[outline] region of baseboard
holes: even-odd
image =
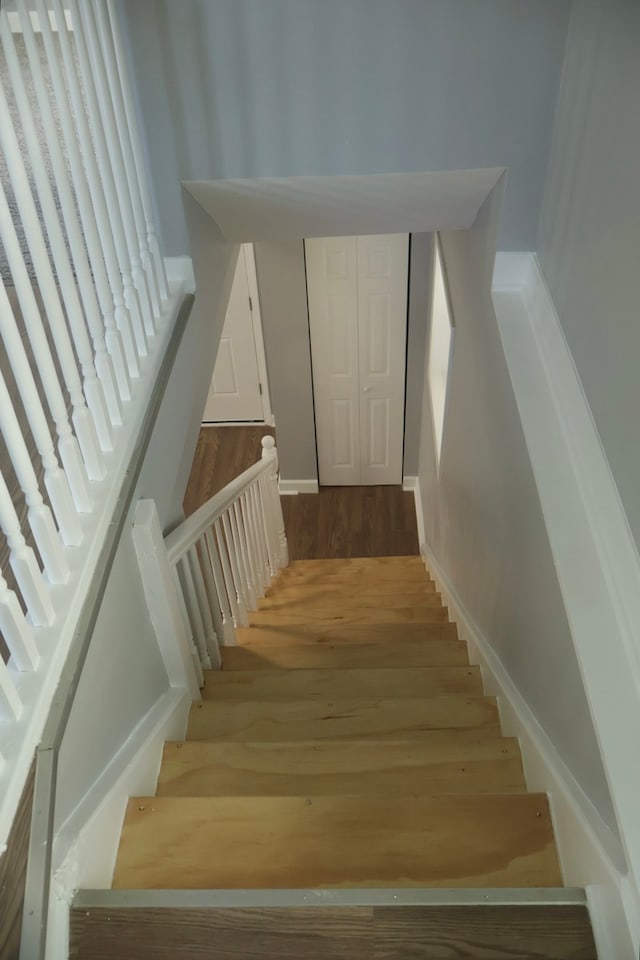
[[[280,495],[315,494],[319,493],[319,485],[317,480],[304,479],[296,480],[286,480],[280,479],[279,484],[279,489]]]
[[[411,475],[403,475],[402,482],[402,487],[403,491],[408,492],[414,492],[418,483],[418,477]]]
[[[61,827],[54,840],[52,880],[47,933],[47,957],[67,957],[69,905],[78,887],[110,888],[125,809],[129,797],[139,795],[154,795],[165,741],[184,739],[191,700],[184,689],[174,687],[167,690],[148,712],[87,794]]]
[[[195,277],[192,260],[190,256],[178,256],[176,257],[165,257],[164,260],[167,277],[170,285],[177,283],[183,283],[185,293],[195,293],[196,288]]]
[[[421,554],[449,609],[451,619],[456,622],[460,639],[466,642],[471,662],[480,665],[486,694],[497,697],[503,734],[519,738],[528,789],[548,795],[564,880],[567,886],[586,888],[600,960],[634,960],[635,955],[623,908],[624,856],[618,840],[611,832],[558,753],[488,641],[477,626],[421,536]]]

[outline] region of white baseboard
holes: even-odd
[[[548,794],[555,836],[565,884],[586,889],[599,960],[635,960],[635,954],[623,906],[624,875],[615,864],[624,864],[624,855],[617,839],[608,828],[558,753],[488,641],[470,616],[463,603],[424,541],[424,527],[419,532],[423,559],[457,625],[460,638],[467,643],[471,663],[480,664],[485,692],[497,697],[503,733],[519,739],[528,789]]]
[[[280,479],[279,484],[279,491],[281,495],[312,494],[317,494],[319,491],[319,485],[317,480],[304,479],[296,480],[286,480]]]
[[[47,960],[56,960],[68,954],[68,934],[69,908],[73,895],[78,888],[110,888],[125,809],[129,797],[154,795],[165,741],[184,739],[191,700],[184,688],[171,687],[152,707],[91,789],[61,827],[54,840],[52,877],[47,938]]]
[[[167,277],[170,285],[178,283],[183,283],[185,293],[194,293],[196,289],[195,276],[191,257],[187,256],[178,256],[176,257],[165,257],[164,260]]]
[[[404,475],[402,479],[402,487],[403,491],[408,492],[414,492],[418,483],[418,477],[411,475]]]

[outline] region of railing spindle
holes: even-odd
[[[205,669],[209,669],[210,663],[206,641],[206,635],[196,588],[193,577],[193,573],[189,551],[182,559],[176,569],[177,582],[185,597],[187,613],[190,625],[198,651],[201,664]]]
[[[227,546],[222,529],[221,520],[217,520],[213,527],[213,531],[222,568],[227,597],[230,606],[233,623],[235,627],[240,626],[240,616],[237,596],[234,585],[233,578],[228,556]]]
[[[237,556],[229,519],[228,511],[225,511],[222,516],[222,521],[232,575],[232,580],[237,600],[238,618],[238,625],[243,626],[248,625],[248,615],[242,580],[239,569]]]
[[[205,532],[205,540],[208,553],[211,563],[211,570],[223,619],[223,632],[222,636],[225,644],[234,645],[236,640],[233,614],[226,586],[223,572],[213,530],[208,528]]]
[[[130,377],[136,379],[140,376],[140,365],[133,332],[134,317],[129,310],[121,266],[124,271],[123,248],[118,246],[119,237],[115,236],[114,225],[108,211],[113,209],[113,191],[107,192],[108,182],[102,177],[87,117],[81,79],[77,71],[71,37],[61,0],[52,0],[58,31],[58,35],[70,98],[72,103],[78,140],[96,222],[95,236],[100,239],[113,305],[116,328],[120,335]],[[87,107],[99,130],[100,126],[95,94],[92,87],[87,87]],[[78,54],[85,71],[90,70],[82,38],[78,33],[76,40]],[[121,376],[118,381],[122,400],[131,399],[126,379]],[[91,226],[86,224],[86,236],[91,234]],[[133,308],[137,307],[137,300],[134,296]],[[71,148],[70,157],[75,152]],[[132,284],[126,290],[133,289]]]
[[[277,575],[279,567],[278,560],[278,551],[276,542],[277,534],[274,538],[274,527],[270,510],[271,505],[267,486],[270,478],[264,476],[259,478],[257,494],[259,500],[261,517],[264,528],[267,554],[270,573],[272,578]]]
[[[18,670],[30,670],[36,668],[40,659],[35,642],[32,625],[27,621],[15,593],[8,586],[4,578],[0,572],[0,631]]]
[[[240,500],[238,499],[232,505],[234,529],[237,531],[237,537],[240,547],[240,557],[244,573],[247,597],[247,605],[249,609],[256,609],[257,597],[253,581],[253,572],[249,560],[249,553],[245,527],[244,529],[241,511]]]
[[[106,184],[107,194],[111,196],[110,207],[111,219],[115,229],[117,246],[122,250],[124,269],[125,295],[130,284],[128,305],[134,322],[134,329],[139,356],[148,354],[147,333],[153,334],[152,309],[137,246],[129,186],[107,81],[102,51],[99,43],[90,0],[84,0],[80,4],[75,0],[69,0],[76,34],[76,43],[88,101],[93,101],[91,112],[100,117],[102,122],[94,125],[94,136],[97,147],[98,159]],[[151,330],[146,329],[151,322]]]
[[[220,664],[220,658],[217,639],[210,605],[196,543],[188,554],[191,568],[192,576],[204,631],[205,648],[208,656],[208,669],[214,666],[218,668]]]
[[[99,480],[104,477],[104,465],[92,417],[86,405],[74,355],[38,215],[4,93],[0,88],[0,137],[14,193],[20,209],[20,216],[44,306],[64,379],[72,404],[72,420],[87,472],[92,479]],[[58,406],[58,415],[66,419],[66,406],[60,390],[39,315],[41,337],[34,338],[34,330],[37,325],[33,311],[35,301],[21,251],[11,244],[11,253],[9,247],[10,233],[15,237],[15,228],[5,223],[3,234],[7,256],[18,293],[24,318],[35,353],[37,348],[35,340],[40,339],[38,362],[42,375],[47,376],[43,368],[50,364],[59,392],[54,401]],[[78,508],[83,512],[91,511],[92,501],[84,476],[84,470],[78,469],[75,476],[76,487],[69,476]]]
[[[42,326],[38,308],[26,270],[3,188],[0,192],[0,236],[3,240],[24,317],[58,436],[58,447],[65,472],[60,469],[27,355],[4,286],[1,287],[0,300],[1,331],[4,343],[28,420],[45,469],[45,482],[65,545],[77,545],[82,539],[81,527],[71,496],[71,490],[77,503],[87,497],[85,476],[80,453],[67,420],[65,404]]]
[[[217,667],[221,666],[220,647],[224,640],[224,623],[212,568],[212,561],[208,551],[205,533],[197,542],[196,546],[200,568],[202,572],[208,603],[212,618],[215,637],[215,644],[214,649],[210,651]]]
[[[10,670],[0,656],[0,720],[19,720],[23,710],[23,705],[14,683]],[[12,619],[7,607],[1,602],[5,589],[8,590],[6,583],[0,574],[0,628],[4,634],[6,629],[8,634],[12,627]]]
[[[42,72],[40,59],[30,17],[24,18],[23,35],[34,89],[54,180],[60,201],[60,213],[68,240],[82,303],[81,307],[75,280],[69,261],[48,174],[43,158],[11,30],[5,13],[0,18],[0,30],[14,95],[19,108],[23,130],[39,194],[58,275],[61,285],[79,359],[83,369],[87,402],[93,415],[102,450],[113,450],[112,424],[120,424],[122,419],[113,366],[107,347],[103,325],[74,196],[59,138],[58,128]],[[52,87],[66,96],[60,88],[60,69],[56,55],[51,72]],[[39,14],[48,57],[50,53],[47,33],[51,36],[50,19]],[[85,327],[85,319],[89,329],[94,350],[90,345]],[[59,111],[61,98],[58,94],[57,103]]]
[[[247,552],[247,557],[251,572],[251,578],[253,591],[255,595],[254,608],[258,598],[264,595],[259,574],[259,567],[257,559],[257,550],[253,536],[253,532],[251,518],[251,513],[246,492],[244,492],[239,499],[240,508]]]
[[[104,0],[93,4],[93,11],[97,28],[111,101],[117,130],[125,176],[131,202],[131,209],[141,273],[139,280],[140,287],[144,286],[146,307],[143,311],[147,335],[153,336],[155,332],[154,316],[160,316],[160,298],[154,275],[153,264],[146,233],[144,216],[131,137],[125,109],[121,72],[127,69],[125,64],[118,64],[114,44],[114,40]]]
[[[252,512],[259,567],[259,574],[261,578],[262,594],[270,582],[270,575],[264,539],[264,528],[261,521],[258,499],[255,485],[252,485],[248,492]]]
[[[161,255],[157,235],[153,205],[149,186],[150,176],[145,164],[144,155],[129,74],[129,66],[125,56],[118,15],[113,0],[107,0],[107,7],[112,33],[124,105],[135,162],[138,187],[142,203],[148,244],[153,260],[153,275],[159,289],[160,300],[167,301],[169,293],[164,261]]]

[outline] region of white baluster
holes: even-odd
[[[249,554],[247,540],[241,512],[240,500],[238,499],[232,505],[234,529],[236,530],[240,549],[240,555],[245,578],[247,597],[247,605],[249,609],[255,610],[257,606],[257,598],[253,581],[253,574],[249,559]]]
[[[211,564],[211,571],[223,619],[223,632],[222,637],[226,645],[235,645],[236,640],[233,614],[229,600],[217,545],[215,541],[213,530],[205,531],[205,539],[207,550]]]
[[[82,530],[72,498],[67,474],[59,467],[48,426],[27,356],[4,286],[0,284],[0,328],[5,347],[35,442],[43,463],[45,485],[64,542],[67,546],[80,544],[82,537]],[[66,431],[60,426],[59,445],[61,457],[66,470],[68,462],[80,462],[80,457],[75,448],[70,449],[69,430],[65,412]],[[3,191],[0,189],[0,220],[3,213],[13,228]],[[24,268],[14,231],[14,238],[20,265]],[[32,298],[34,294],[26,277],[26,285]],[[38,311],[33,298],[32,310]],[[0,222],[0,236],[3,236],[3,228]]]
[[[130,280],[125,292],[126,279],[120,268],[125,271],[124,247],[119,246],[120,235],[115,235],[116,217],[112,182],[109,191],[100,171],[85,109],[84,98],[63,6],[61,0],[52,0],[70,97],[73,107],[77,132],[96,222],[96,234],[101,244],[113,302],[116,327],[120,335],[130,378],[140,377],[140,368],[133,331],[135,317],[129,313],[127,296],[133,308],[137,310],[137,299]],[[97,121],[99,117],[95,96],[90,86],[87,90],[88,108]],[[79,55],[81,54],[85,70],[90,69],[87,62],[86,52],[79,33],[76,38]],[[130,395],[123,392],[126,387],[124,380],[118,379],[121,395],[124,400],[130,399]],[[114,211],[113,222],[110,217],[109,210]]]
[[[49,508],[43,501],[35,472],[3,375],[0,370],[0,425],[9,455],[28,507],[27,518],[46,571],[49,581],[53,583],[65,583],[69,575],[69,569],[60,539]],[[43,613],[43,623],[49,623],[48,613]],[[39,625],[35,618],[33,622]]]
[[[82,366],[88,406],[92,413],[102,450],[113,450],[112,422],[121,423],[121,413],[112,364],[107,349],[99,309],[73,193],[59,139],[59,134],[44,81],[30,18],[25,18],[29,29],[23,34],[31,69],[31,74],[55,182],[84,310],[81,306],[62,231],[58,222],[58,213],[40,147],[22,74],[8,20],[5,13],[0,16],[0,33],[16,102],[46,225],[59,281],[61,286],[79,360]],[[95,362],[85,327],[85,317],[91,333]],[[45,29],[49,22],[48,17],[44,19]]]
[[[181,560],[177,566],[178,582],[183,593],[191,628],[198,650],[201,664],[204,669],[210,669],[211,665],[207,645],[206,632],[198,599],[196,586],[194,581],[193,570],[189,551]]]
[[[99,480],[104,477],[104,464],[92,418],[86,405],[72,347],[38,216],[4,94],[0,90],[0,138],[25,235],[30,251],[39,289],[72,405],[72,419],[86,468],[91,479]],[[20,301],[23,315],[42,375],[46,377],[42,364],[46,367],[50,363],[58,393],[53,400],[54,404],[61,401],[57,414],[66,418],[66,407],[57,379],[39,315],[37,323],[32,313],[36,302],[19,248],[10,251],[8,244],[10,231],[15,238],[13,223],[10,230],[2,227],[7,256]],[[78,509],[89,513],[93,502],[85,480],[85,473],[80,463],[75,477],[68,475]],[[40,357],[36,352],[33,331],[40,326]]]
[[[268,485],[271,479],[267,476],[261,476],[258,480],[258,496],[262,521],[265,532],[266,545],[268,561],[270,572],[272,578],[277,575],[279,567],[278,556],[277,535],[274,530],[274,524],[272,514],[272,504],[268,489]]]
[[[3,476],[0,472],[0,525],[5,535],[10,551],[9,562],[32,622],[36,626],[44,626],[53,622],[54,612],[48,588],[43,578],[33,551],[26,543],[21,529],[19,519]],[[35,645],[32,641],[15,652],[19,669],[33,669],[37,665],[38,655]]]
[[[19,671],[35,669],[40,659],[35,642],[32,625],[27,622],[15,593],[9,589],[5,579],[0,572],[0,631]]]
[[[197,544],[188,553],[191,567],[192,575],[204,629],[205,643],[210,665],[216,669],[220,667],[221,661],[211,606],[202,570]]]
[[[121,83],[125,109],[135,159],[138,185],[142,201],[149,248],[152,253],[155,270],[155,279],[158,284],[161,299],[167,301],[169,294],[165,265],[160,252],[155,223],[154,210],[149,186],[150,176],[144,161],[144,154],[129,76],[129,66],[125,56],[118,15],[113,0],[106,0],[114,42],[119,75]]]
[[[222,529],[221,523],[218,519],[213,526],[212,531],[214,536],[218,556],[221,564],[225,586],[225,590],[230,608],[232,619],[234,626],[240,626],[240,615],[238,607],[238,602],[228,555],[226,542]]]
[[[234,504],[231,504],[225,513],[223,520],[226,518],[229,527],[235,563],[238,573],[238,589],[243,604],[246,611],[250,610],[248,583],[248,579],[244,565],[244,560],[242,555],[241,544],[234,511]]]
[[[196,544],[198,559],[204,582],[208,604],[212,619],[215,638],[214,649],[210,649],[212,660],[218,669],[221,665],[220,648],[224,639],[224,626],[221,609],[212,569],[211,559],[208,552],[205,535],[203,535]]]
[[[261,439],[262,451],[262,458],[270,458],[272,462],[271,480],[274,515],[279,547],[279,567],[285,567],[289,564],[288,544],[286,536],[281,500],[278,487],[278,455],[274,438],[267,435]]]
[[[0,720],[20,720],[23,708],[22,702],[15,686],[10,670],[0,656]],[[6,584],[0,574],[0,628],[5,636],[13,630],[13,620],[5,605],[1,601]]]
[[[152,312],[145,280],[138,254],[129,190],[102,58],[89,0],[85,0],[80,4],[75,0],[69,0],[75,30],[76,44],[90,115],[96,119],[93,128],[98,160],[105,184],[107,195],[111,197],[109,205],[117,246],[121,248],[125,293],[134,324],[137,348],[141,357],[148,353],[144,318]]]
[[[262,524],[257,496],[257,488],[255,482],[248,490],[249,500],[252,512],[259,565],[259,574],[261,578],[263,592],[270,583],[270,574],[266,549],[264,538],[264,528]]]
[[[16,75],[13,89],[21,114],[22,127],[45,226],[49,239],[51,252],[74,341],[76,353],[82,369],[84,393],[95,430],[102,450],[113,450],[113,440],[102,387],[97,375],[76,284],[49,179],[40,150],[40,146],[20,75]],[[66,172],[63,159],[60,153],[60,168],[53,171],[62,205],[68,204],[75,217],[75,205],[70,191],[65,195]],[[4,93],[0,90],[0,124],[7,124],[6,136],[13,142],[13,149],[20,152]],[[95,480],[103,479],[106,471],[103,459],[98,449],[89,470],[91,478]],[[52,134],[45,120],[50,110],[49,100],[42,101],[41,115],[47,136]],[[37,90],[44,85],[39,71],[33,78]],[[79,247],[84,257],[84,246],[79,235]],[[59,149],[55,129],[55,148]],[[56,179],[62,173],[62,180]]]
[[[145,285],[145,292],[149,298],[148,303],[149,308],[144,313],[146,331],[151,337],[156,332],[153,317],[160,316],[160,299],[154,276],[152,259],[146,235],[145,222],[130,131],[126,115],[120,71],[122,65],[118,64],[114,44],[114,40],[104,0],[100,0],[92,6],[102,50],[102,54],[119,141],[132,210],[139,258],[143,272],[140,283]]]
[[[232,573],[233,584],[237,599],[238,617],[238,622],[240,626],[248,626],[248,615],[237,558],[228,513],[226,510],[221,518],[226,542],[230,565]]]
[[[257,549],[253,534],[253,527],[248,499],[246,491],[241,496],[239,502],[242,521],[242,527],[244,531],[247,553],[247,557],[251,572],[251,579],[253,591],[256,599],[254,606],[254,610],[257,603],[257,598],[264,595],[261,578],[259,574],[259,566],[257,560]]]

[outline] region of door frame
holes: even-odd
[[[240,267],[240,259],[244,258],[250,302],[250,310],[257,365],[258,371],[263,419],[248,421],[201,421],[201,427],[217,427],[251,425],[263,423],[268,426],[275,427],[275,418],[272,411],[269,388],[265,349],[262,325],[254,249],[253,243],[248,242],[240,245],[236,270]]]

